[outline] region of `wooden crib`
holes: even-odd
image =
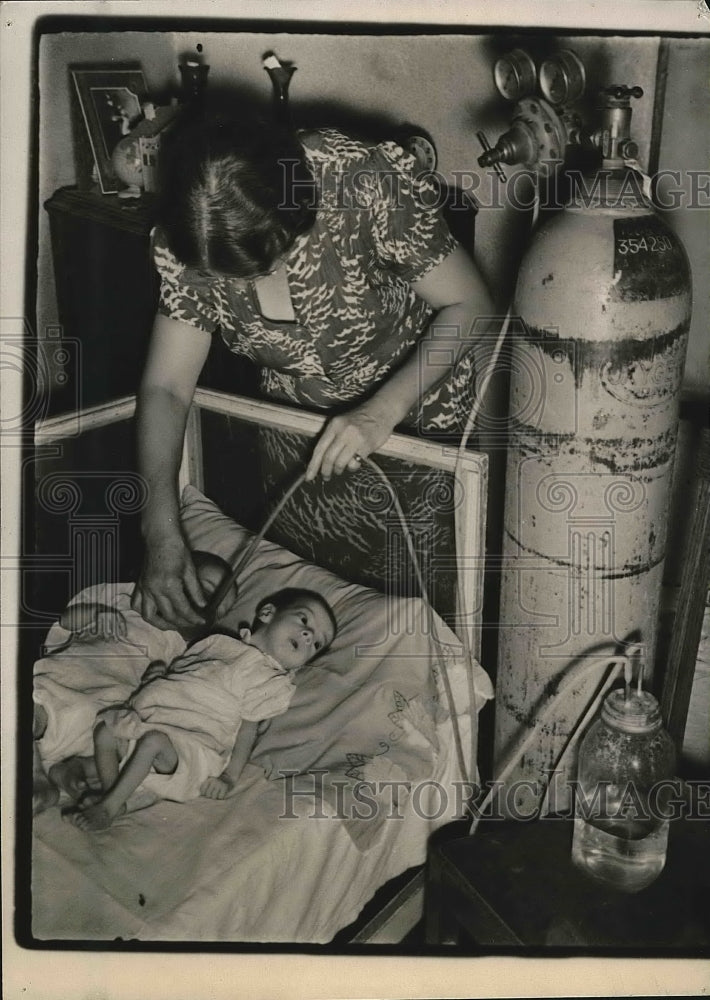
[[[432,619],[419,598],[393,592],[387,581],[380,588],[338,579],[338,552],[315,550],[317,559],[266,540],[243,585],[245,609],[257,595],[261,569],[334,593],[343,623],[343,646],[333,648],[321,674],[306,682],[327,702],[329,685],[340,684],[333,706],[365,671],[358,698],[399,697],[394,711],[382,710],[392,747],[386,753],[366,748],[360,759],[345,746],[342,752],[351,771],[331,762],[332,773],[359,781],[365,775],[406,772],[409,783],[403,816],[387,816],[377,829],[331,816],[333,801],[325,795],[327,819],[275,824],[273,809],[282,808],[283,794],[274,768],[317,741],[268,730],[265,748],[257,752],[242,791],[228,802],[161,803],[123,818],[126,822],[97,839],[62,822],[57,808],[35,817],[31,877],[24,885],[35,901],[26,939],[35,945],[50,941],[169,940],[173,941],[326,943],[354,921],[375,892],[398,875],[399,889],[351,939],[356,942],[396,943],[420,917],[427,841],[434,829],[461,814],[461,795],[452,793],[444,810],[412,801],[424,784],[452,791],[462,778],[456,752],[455,714],[465,744],[472,731],[472,718],[493,691],[479,664],[487,474],[485,455],[394,433],[374,458],[388,467],[396,489],[398,463],[443,473],[451,480],[455,552],[428,554],[427,585],[444,571],[456,574],[456,604]],[[233,484],[219,478],[235,448],[244,456],[239,434],[286,433],[315,438],[323,425],[323,417],[274,403],[198,388],[188,422],[180,474],[185,530],[192,544],[232,557],[266,518],[258,501],[246,519],[231,507]],[[78,444],[119,428],[129,447],[136,398],[129,397],[49,419],[36,426],[35,442],[38,456],[36,493],[41,516],[47,513],[49,497],[63,499],[61,484],[97,483],[107,462],[107,450],[98,445],[82,453]],[[144,499],[137,476],[126,463],[114,476],[126,495],[111,516],[91,515],[93,547],[74,500],[48,513],[62,524],[67,536],[63,585],[69,596],[121,573],[119,531],[123,519],[135,518]],[[170,865],[160,878],[153,877],[162,855],[172,852],[189,871],[189,903],[171,888]],[[371,635],[362,630],[362,608],[372,609],[372,619],[395,612],[405,627]],[[233,859],[216,882],[198,858],[211,844],[215,854]],[[424,732],[429,740],[427,766],[407,770]],[[37,627],[51,622],[65,602],[63,596],[38,616]],[[356,737],[383,746],[382,734],[366,731],[363,711]],[[294,765],[308,775],[320,759],[317,748]],[[266,882],[259,916],[244,902]],[[452,677],[453,713],[442,684],[442,669]],[[88,569],[75,564],[89,548],[100,555]],[[245,820],[263,810],[261,832],[244,828]],[[420,718],[423,705],[434,706],[428,719]],[[466,762],[475,771],[475,749]],[[402,886],[401,874],[412,873]]]

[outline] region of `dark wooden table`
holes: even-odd
[[[546,953],[548,948],[650,955],[710,955],[710,820],[672,820],[665,868],[653,884],[631,896],[600,885],[573,866],[571,859],[572,820],[560,818],[548,818],[529,822],[483,821],[473,837],[458,838],[433,847],[430,852],[426,896],[426,940],[428,945],[457,945],[460,953],[474,953],[502,947]]]

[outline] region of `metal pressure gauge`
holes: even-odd
[[[437,152],[433,141],[427,136],[420,134],[411,134],[406,141],[406,147],[409,152],[413,154],[422,170],[428,172],[435,172],[437,165]]]
[[[516,101],[533,93],[535,89],[537,78],[536,66],[531,56],[522,49],[515,49],[497,59],[494,66],[494,79],[497,89],[504,98],[510,101]]]
[[[581,97],[584,91],[586,80],[584,66],[578,56],[571,50],[562,50],[557,55],[542,62],[539,75],[540,89],[544,97],[554,106],[573,103]]]

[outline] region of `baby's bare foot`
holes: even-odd
[[[102,799],[88,807],[66,813],[66,818],[74,825],[80,829],[93,832],[108,829],[116,817],[125,811],[125,804],[115,811],[106,799]]]

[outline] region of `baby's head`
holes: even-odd
[[[300,588],[285,588],[262,600],[257,607],[252,628],[252,644],[274,658],[289,672],[298,670],[329,647],[336,635],[337,625],[333,611],[327,601],[317,592]]]

